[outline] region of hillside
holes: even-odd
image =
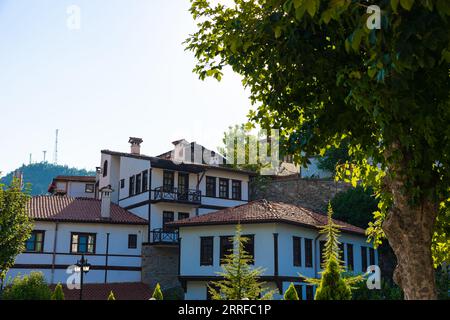
[[[52,181],[52,179],[58,175],[80,175],[82,176],[95,175],[95,171],[88,171],[84,169],[69,168],[68,166],[57,165],[46,163],[41,162],[28,165],[23,165],[18,169],[23,172],[24,182],[31,184],[31,195],[39,195],[46,194],[49,185]],[[7,173],[7,175],[0,179],[0,183],[9,184],[13,176],[13,172]]]

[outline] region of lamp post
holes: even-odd
[[[88,262],[86,258],[85,260],[84,254],[82,254],[82,258],[79,260],[78,260],[76,265],[75,272],[80,272],[80,293],[79,300],[82,300],[82,296],[84,277],[84,273],[88,273],[91,265]]]

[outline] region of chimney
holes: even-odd
[[[111,194],[113,190],[112,190],[110,185],[108,185],[100,190],[101,196],[101,218],[106,220],[111,218]]]
[[[140,145],[143,141],[143,139],[134,137],[130,137],[129,140],[130,145],[131,143],[131,154],[140,155]]]

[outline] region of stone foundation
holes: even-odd
[[[177,246],[160,246],[148,244],[144,244],[142,248],[142,281],[147,284],[148,284],[153,288],[158,282],[160,285],[162,290],[177,288],[181,286],[178,280],[178,267],[179,261],[178,254],[179,254]]]

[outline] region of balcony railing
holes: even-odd
[[[161,186],[154,189],[154,200],[164,201],[171,201],[188,203],[199,204],[201,203],[201,191],[193,189],[182,189],[174,187],[173,188]]]
[[[161,228],[157,228],[159,229],[154,229],[151,231],[152,239],[153,244],[154,243],[169,244],[177,244],[179,240],[178,234],[178,230],[165,230]]]

